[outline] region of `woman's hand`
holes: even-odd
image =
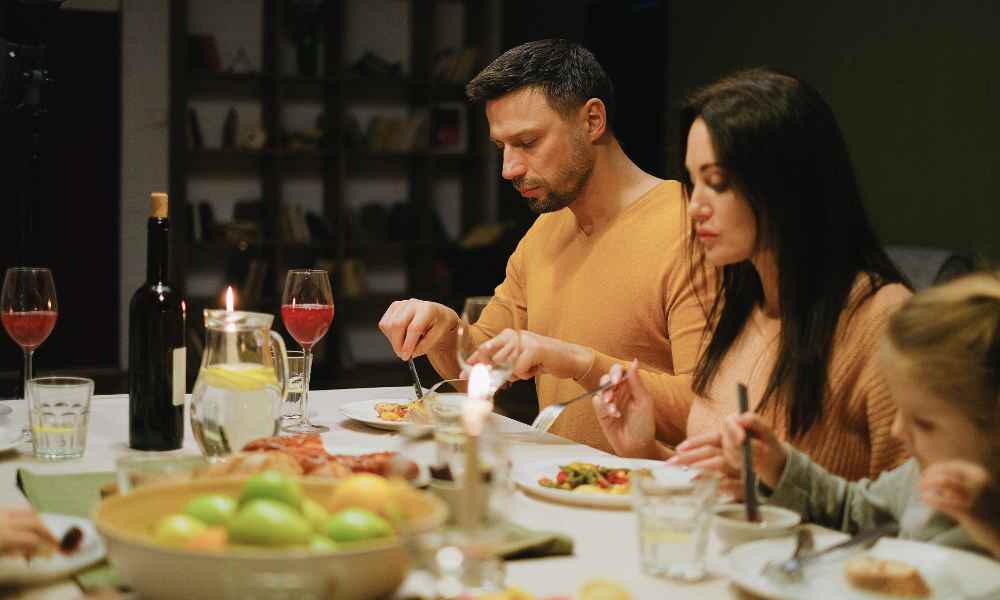
[[[601,377],[601,385],[612,381],[613,387],[593,397],[593,405],[599,424],[616,453],[621,456],[648,458],[666,458],[655,438],[655,426],[654,401],[638,375],[638,363],[634,360],[627,370],[615,363],[609,372]]]
[[[787,460],[787,451],[770,426],[756,414],[748,412],[741,415],[732,415],[724,421],[721,434],[723,455],[729,467],[736,470],[738,474],[742,474],[743,454],[742,446],[747,434],[751,436],[751,452],[754,472],[761,482],[773,489],[777,486]]]
[[[955,519],[972,539],[992,552],[995,557],[1000,558],[1000,533],[976,510],[979,499],[991,482],[988,472],[980,465],[965,461],[955,460],[930,465],[923,470],[918,486],[922,501],[929,506]]]
[[[743,495],[739,469],[730,466],[723,455],[722,438],[720,433],[714,432],[690,437],[676,447],[677,453],[667,461],[668,465],[693,468],[705,471],[714,472],[720,476],[719,487],[720,493],[730,495],[737,500],[742,499]]]
[[[47,546],[54,548],[58,546],[58,541],[44,525],[32,509],[0,508],[0,554],[5,555],[15,553],[29,557],[39,552]]]

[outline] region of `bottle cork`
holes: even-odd
[[[150,214],[151,218],[160,218],[164,219],[168,218],[168,194],[161,192],[153,192],[150,196]]]

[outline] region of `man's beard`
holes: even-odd
[[[553,190],[549,184],[543,180],[533,182],[515,181],[515,187],[519,189],[540,187],[547,192],[540,198],[526,198],[529,209],[538,214],[553,212],[569,206],[577,197],[590,178],[594,162],[577,147],[566,168],[559,175],[558,181],[567,182],[565,188],[559,191]]]

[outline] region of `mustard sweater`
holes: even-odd
[[[593,348],[595,361],[579,382],[541,374],[535,378],[540,407],[596,387],[614,362],[627,363],[638,357],[643,375],[656,385],[658,437],[673,445],[683,440],[693,397],[690,374],[694,366],[705,325],[704,292],[696,294],[689,281],[689,265],[685,249],[690,227],[679,182],[666,180],[635,201],[610,222],[588,235],[581,230],[569,208],[539,216],[508,260],[505,279],[494,292],[515,304],[528,331]],[[601,430],[589,400],[572,404],[555,423],[550,432],[609,452],[613,451]],[[442,377],[455,377],[454,346],[441,346],[427,355]],[[478,323],[484,340],[506,327],[510,318],[488,308]]]
[[[881,472],[897,467],[907,458],[902,444],[889,433],[895,410],[887,385],[880,372],[876,356],[889,317],[911,294],[904,286],[897,284],[884,286],[873,296],[865,298],[868,288],[868,276],[860,276],[836,330],[828,374],[829,394],[824,402],[822,417],[805,435],[793,440],[787,440],[784,409],[767,410],[765,416],[769,417],[777,433],[829,472],[852,481],[864,478],[876,479]],[[725,417],[738,412],[737,382],[746,382],[752,410],[758,405],[767,384],[777,356],[780,321],[767,316],[758,308],[751,315],[746,326],[725,358],[705,397],[696,397],[687,424],[688,435],[717,431]]]

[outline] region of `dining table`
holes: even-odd
[[[640,565],[636,517],[630,510],[592,507],[558,503],[517,488],[510,501],[508,519],[525,528],[564,533],[574,541],[573,555],[506,561],[506,585],[520,588],[541,599],[550,596],[573,599],[579,586],[589,580],[606,579],[620,583],[634,599],[708,600],[751,597],[718,574],[727,557],[718,540],[711,535],[707,550],[710,575],[700,582],[685,583],[643,574]],[[85,454],[79,459],[53,462],[32,457],[29,443],[0,454],[0,502],[4,506],[23,506],[28,503],[15,484],[18,468],[44,474],[114,471],[118,458],[138,452],[128,449],[128,395],[95,395],[91,404]],[[379,430],[345,416],[339,408],[350,403],[375,399],[410,399],[413,387],[380,387],[370,388],[318,390],[310,392],[310,411],[314,422],[330,427],[321,437],[329,452],[397,451],[404,447],[404,437],[397,431]],[[599,463],[612,455],[554,435],[538,431],[523,423],[494,413],[493,418],[514,468],[527,461],[589,461]],[[78,598],[81,591],[71,579],[36,587],[11,591],[13,598]],[[405,446],[407,456],[428,465],[435,459],[435,442],[428,438]],[[426,582],[426,574],[416,571],[409,576],[394,598],[413,598]],[[24,401],[10,400],[13,413],[3,418],[19,428],[25,417]],[[187,424],[182,448],[174,453],[197,455],[198,447]],[[842,536],[835,532],[816,527],[818,536]]]

